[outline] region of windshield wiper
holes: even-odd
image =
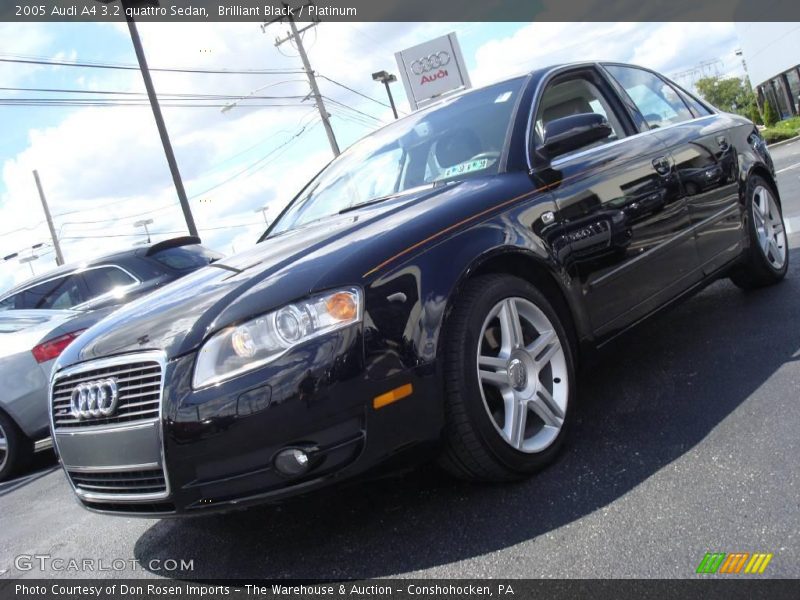
[[[339,211],[339,215],[355,210],[375,204],[394,198],[401,194],[392,194],[390,195],[382,196],[360,203],[354,204],[343,209]]]
[[[378,197],[367,201],[355,204],[340,210],[338,214],[342,214],[365,207],[382,202],[387,200],[409,195],[437,187],[435,182],[407,189],[387,195]]]

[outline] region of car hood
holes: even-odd
[[[86,332],[62,354],[57,368],[84,361],[130,352],[160,350],[170,359],[192,352],[211,334],[222,328],[265,313],[319,290],[348,285],[362,285],[367,263],[373,266],[392,243],[407,243],[408,224],[414,220],[414,234],[424,237],[425,225],[440,227],[442,222],[458,220],[458,214],[430,215],[441,210],[453,214],[453,207],[474,212],[457,188],[462,186],[484,188],[486,184],[464,182],[406,194],[357,210],[319,220],[301,228],[267,238],[248,251],[224,258],[119,309]]]

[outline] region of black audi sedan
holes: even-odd
[[[580,359],[647,317],[723,275],[746,289],[777,283],[786,275],[788,252],[773,164],[762,139],[751,121],[718,111],[653,71],[622,64],[586,63],[552,67],[448,98],[405,117],[357,142],[310,180],[251,250],[216,262],[119,311],[86,332],[61,355],[52,379],[51,411],[55,442],[69,481],[83,506],[101,512],[152,515],[193,515],[280,500],[373,471],[433,455],[453,475],[473,480],[506,481],[525,477],[554,460],[575,413],[576,367]]]

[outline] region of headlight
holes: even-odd
[[[229,327],[215,334],[200,349],[194,370],[193,385],[195,389],[215,384],[273,361],[295,346],[319,336],[359,322],[363,312],[361,292],[358,288],[347,288],[312,297],[284,307],[236,326]]]

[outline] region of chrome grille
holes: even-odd
[[[165,493],[167,489],[164,474],[160,468],[155,469],[107,472],[83,471],[67,470],[68,474],[75,488],[87,494],[102,495],[106,497],[117,495],[129,495],[133,494],[140,495]]]
[[[142,361],[93,369],[58,378],[55,382],[52,391],[53,413],[53,422],[56,429],[96,426],[157,419],[159,415],[162,373],[160,364],[155,361]],[[72,392],[79,383],[114,377],[117,383],[119,399],[116,410],[111,416],[79,420],[72,416],[70,407]]]

